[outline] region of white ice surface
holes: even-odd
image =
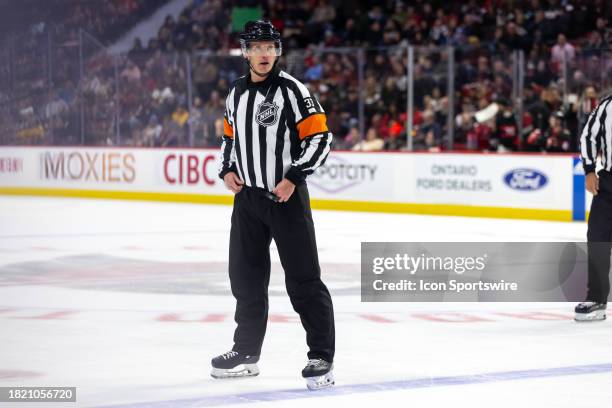
[[[305,334],[283,290],[282,275],[274,248],[269,323],[257,378],[219,381],[209,377],[209,358],[230,349],[233,330],[233,302],[225,274],[231,207],[223,206],[48,198],[0,197],[0,386],[77,386],[78,407],[132,404],[139,406],[205,406],[210,405],[268,407],[404,406],[421,407],[606,407],[612,405],[612,367],[595,373],[601,365],[612,365],[612,327],[610,322],[577,324],[571,320],[573,304],[557,303],[361,303],[358,294],[344,289],[359,287],[360,242],[365,241],[584,241],[586,224],[407,215],[314,211],[323,276],[332,293],[336,314],[337,346],[335,366],[337,385],[331,392],[307,392],[299,373],[306,360]],[[190,291],[190,282],[209,288],[210,292]],[[506,377],[513,371],[521,371],[513,380]],[[541,376],[542,369],[551,369],[550,376]],[[466,322],[445,321],[459,318],[470,320]]]

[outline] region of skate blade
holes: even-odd
[[[579,322],[601,321],[606,320],[606,311],[604,310],[599,310],[589,313],[575,313],[575,317],[574,320],[578,322]]]
[[[241,364],[232,369],[225,369],[213,368],[211,372],[211,376],[216,379],[240,378],[256,376],[259,374],[259,370],[256,364]]]
[[[307,388],[312,391],[314,391],[334,386],[335,382],[332,371],[322,376],[310,377],[306,377],[307,383]]]

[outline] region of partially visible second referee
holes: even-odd
[[[333,386],[333,365],[335,349],[335,333],[332,300],[326,285],[322,282],[306,178],[325,162],[331,147],[332,135],[327,126],[325,113],[315,96],[300,82],[278,67],[277,62],[282,52],[280,34],[269,21],[248,22],[240,38],[242,52],[249,67],[249,73],[234,83],[227,98],[219,175],[235,195],[231,223],[229,257],[229,275],[232,292],[236,300],[234,344],[231,350],[212,360],[212,376],[216,378],[253,376],[259,373],[257,365],[262,348],[268,317],[268,288],[271,267],[270,244],[274,238],[285,275],[286,288],[293,308],[298,313],[306,334],[308,363],[301,373],[311,390]]]
[[[588,243],[588,288],[586,300],[575,307],[575,321],[584,321],[605,320],[607,301],[610,290],[609,276],[612,234],[612,94],[599,101],[599,105],[590,115],[584,127],[581,137],[581,156],[586,177],[586,188],[593,196],[588,225],[587,239]],[[596,173],[596,160],[600,155],[603,169]]]

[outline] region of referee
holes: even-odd
[[[589,216],[587,238],[588,244],[588,287],[586,301],[577,305],[575,309],[575,321],[593,321],[606,319],[606,312],[607,300],[610,290],[609,276],[612,234],[612,116],[612,94],[602,99],[594,111],[590,115],[583,129],[581,137],[581,156],[586,177],[586,189],[593,195],[593,199]],[[597,156],[601,157],[603,169],[595,173]]]
[[[211,376],[218,378],[258,375],[257,365],[266,329],[268,314],[268,287],[270,276],[270,243],[274,238],[285,274],[285,283],[293,308],[299,315],[306,334],[309,361],[302,372],[311,390],[333,385],[332,373],[335,344],[334,314],[331,297],[321,278],[314,228],[305,178],[324,163],[330,151],[332,136],[327,127],[325,113],[317,100],[303,84],[276,66],[277,61],[282,52],[280,33],[268,21],[250,21],[240,36],[241,49],[249,67],[249,74],[238,79],[233,85],[226,100],[223,141],[219,174],[228,189],[235,193],[231,225],[229,255],[229,274],[232,292],[236,300],[234,344],[232,350],[213,359]]]

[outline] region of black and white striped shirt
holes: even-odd
[[[596,108],[590,114],[584,126],[581,137],[581,157],[585,174],[595,171],[597,157],[600,153],[604,170],[611,172],[612,163],[612,153],[611,149],[612,145],[612,94],[602,99]]]
[[[235,171],[247,186],[263,188],[271,192],[282,179],[286,178],[297,185],[301,183],[321,165],[325,162],[331,148],[332,136],[327,127],[325,113],[317,100],[302,83],[276,66],[267,78],[260,82],[252,82],[249,75],[239,78],[233,85],[226,100],[223,143],[221,149],[221,162],[218,173],[221,178],[230,171]]]

